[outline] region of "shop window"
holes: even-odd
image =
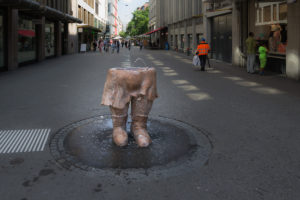
[[[47,22],[46,24],[45,22],[45,56],[47,57],[54,56],[55,54],[55,44],[54,27],[54,23]]]
[[[171,35],[170,41],[170,45],[173,46],[173,35]]]
[[[263,3],[259,3],[257,4],[256,13],[256,25],[276,24],[287,24],[287,5],[284,1],[284,3],[276,2],[265,2]]]
[[[264,43],[268,44],[269,54],[286,54],[287,38],[287,22],[288,24],[287,17],[287,6],[286,2],[263,2],[258,4],[256,9],[257,13],[256,27],[255,35],[259,43]]]
[[[278,20],[278,16],[276,15],[278,15],[277,8],[278,7],[277,4],[274,4],[273,7],[273,21],[277,21]]]
[[[4,68],[4,34],[3,30],[4,32],[3,27],[3,13],[0,9],[0,70],[3,66]]]
[[[20,63],[37,60],[36,59],[36,36],[35,27],[32,21],[32,19],[26,16],[20,14],[19,19],[18,39],[18,62]]]
[[[268,6],[264,7],[264,9],[263,16],[264,14],[263,18],[263,21],[266,22],[270,22],[271,20],[271,6]]]
[[[279,6],[279,20],[287,20],[287,4],[285,3],[281,3]]]

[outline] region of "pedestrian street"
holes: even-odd
[[[211,59],[211,67],[201,71],[192,65],[192,57],[175,51],[140,49],[133,46],[130,51],[124,47],[118,52],[91,52],[68,55],[54,59],[49,59],[0,74],[0,188],[1,200],[74,199],[190,199],[241,199],[245,200],[264,199],[297,199],[300,195],[299,153],[300,129],[299,121],[300,115],[300,86],[298,82],[278,75],[270,74],[263,76],[246,73],[244,69]],[[87,136],[111,126],[109,107],[100,104],[108,69],[115,67],[128,68],[133,67],[154,67],[156,71],[158,97],[154,102],[150,113],[149,132],[153,137],[149,152],[144,150],[144,156],[129,160],[122,160],[122,154],[107,151],[106,147],[112,145],[112,139],[110,135],[104,138],[107,143],[94,150],[100,139]],[[85,148],[100,154],[84,155]],[[125,149],[139,156],[131,147]],[[156,161],[163,164],[152,166]],[[157,145],[161,140],[165,146]],[[107,156],[102,161],[100,155]],[[105,164],[113,167],[106,169]]]

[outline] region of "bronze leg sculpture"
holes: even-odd
[[[111,114],[113,123],[113,132],[112,137],[113,135],[113,140],[117,146],[126,146],[128,142],[128,136],[126,130],[126,124],[128,116],[128,110],[129,104],[125,104],[127,105],[122,109],[115,108],[111,106],[110,107]]]
[[[132,98],[131,103],[131,112],[132,120],[131,129],[134,135],[135,140],[139,147],[147,147],[151,143],[151,139],[147,131],[147,123],[148,115],[151,109],[153,101],[151,101],[144,97],[140,97],[138,98]]]
[[[151,139],[147,131],[147,123],[148,115],[151,109],[154,100],[158,97],[156,89],[156,70],[153,68],[111,68],[108,72],[102,97],[102,104],[110,107],[113,124],[113,140],[116,145],[121,146],[127,145],[128,141],[128,136],[126,132],[126,124],[129,104],[131,103],[131,110],[132,122],[131,129],[134,135],[136,142],[139,147],[147,147],[151,143]]]

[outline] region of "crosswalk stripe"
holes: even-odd
[[[25,152],[30,152],[43,151],[47,142],[51,129],[21,129],[19,130],[0,130],[0,154],[14,153]]]

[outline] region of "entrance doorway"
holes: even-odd
[[[212,58],[223,61],[231,63],[232,61],[232,14],[229,14],[225,15],[219,16],[212,18],[212,48],[211,46],[212,52]]]

